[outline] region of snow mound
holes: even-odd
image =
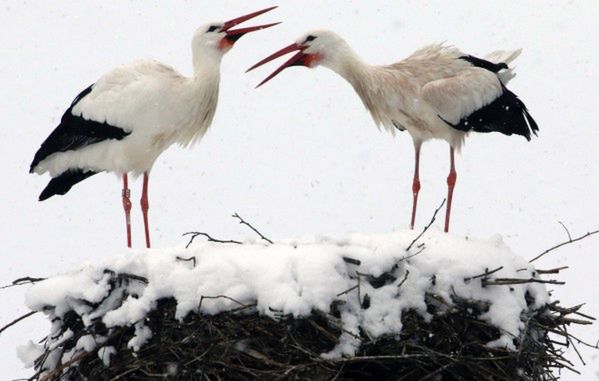
[[[108,329],[125,326],[134,327],[135,333],[127,346],[137,352],[153,335],[144,322],[146,315],[155,308],[159,300],[170,297],[177,301],[175,318],[182,320],[191,312],[210,315],[253,304],[258,313],[274,318],[285,315],[297,318],[308,316],[314,311],[330,313],[332,306],[338,307],[343,332],[336,347],[322,356],[329,359],[355,355],[360,346],[360,331],[374,339],[387,335],[398,335],[402,329],[402,314],[409,310],[418,312],[426,322],[433,318],[427,307],[430,295],[450,307],[456,299],[483,303],[487,307],[478,318],[497,328],[501,336],[486,345],[514,350],[514,341],[526,327],[522,316],[547,304],[549,297],[534,268],[524,259],[516,255],[497,236],[487,240],[475,240],[431,230],[413,244],[417,232],[411,231],[375,235],[353,234],[341,238],[313,237],[268,244],[258,241],[247,241],[240,245],[205,242],[189,249],[179,248],[129,251],[85,265],[80,269],[51,278],[33,285],[27,293],[26,304],[30,309],[47,313],[53,325],[46,348],[57,348],[74,333],[64,329],[61,323],[70,312],[79,315],[85,327],[100,320]],[[61,354],[71,358],[78,349],[101,347],[105,337],[86,337],[69,353]],[[523,279],[527,283],[498,286],[492,279]],[[115,277],[125,277],[129,280],[115,285]],[[46,367],[50,370],[55,364],[48,363]],[[28,365],[30,356],[23,356]],[[57,362],[57,356],[47,356]]]

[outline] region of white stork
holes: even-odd
[[[294,43],[278,51],[254,65],[248,71],[290,52],[298,51],[256,87],[261,86],[286,68],[292,66],[305,66],[311,68],[321,65],[329,68],[347,80],[353,87],[376,123],[391,132],[407,130],[412,137],[415,149],[415,167],[413,181],[413,202],[410,227],[414,228],[418,195],[420,189],[419,172],[420,149],[423,142],[432,138],[444,139],[450,146],[450,172],[447,178],[448,190],[444,231],[448,232],[454,185],[457,177],[454,162],[454,151],[459,150],[468,132],[499,132],[506,135],[519,134],[530,140],[531,131],[536,135],[538,127],[521,100],[504,86],[515,75],[507,64],[514,60],[522,51],[497,51],[482,59],[463,53],[455,48],[437,44],[420,49],[402,61],[387,66],[375,66],[365,63],[340,36],[330,31],[314,31],[304,35]]]
[[[91,176],[104,171],[122,174],[123,183],[122,200],[126,218],[127,244],[131,248],[130,193],[128,185],[128,173],[137,176],[143,173],[143,186],[141,202],[145,231],[146,247],[151,247],[148,220],[148,183],[149,173],[157,157],[173,143],[188,146],[202,138],[210,125],[216,111],[219,87],[221,58],[243,34],[273,26],[279,23],[233,29],[238,24],[276,8],[271,7],[224,22],[208,24],[197,29],[192,40],[192,54],[194,73],[193,77],[185,77],[172,68],[153,60],[142,60],[129,65],[121,66],[107,73],[77,96],[62,117],[59,125],[42,144],[31,163],[30,172],[42,174],[48,171],[52,179],[39,196],[40,202],[54,195],[67,193],[73,185]]]

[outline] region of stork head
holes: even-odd
[[[276,6],[268,8],[235,18],[225,22],[220,22],[207,24],[198,28],[195,33],[192,42],[192,47],[195,52],[200,52],[205,53],[207,47],[221,56],[230,50],[237,40],[247,33],[260,30],[279,24],[280,22],[242,28],[234,28],[239,24],[276,8]]]
[[[250,71],[290,52],[297,52],[278,68],[260,83],[257,87],[262,85],[277,75],[286,68],[293,66],[303,66],[311,68],[321,65],[329,67],[333,69],[339,64],[346,52],[351,51],[346,42],[339,36],[333,32],[324,30],[316,30],[307,33],[290,45],[285,47],[274,53],[252,66],[246,71]]]

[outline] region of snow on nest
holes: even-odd
[[[193,311],[211,315],[254,302],[258,312],[265,315],[290,314],[296,317],[307,316],[314,310],[329,312],[333,301],[345,301],[340,308],[344,330],[339,345],[325,356],[353,356],[360,343],[351,333],[358,334],[360,328],[372,337],[398,333],[402,330],[401,313],[412,308],[426,319],[432,318],[426,308],[425,294],[434,294],[451,304],[452,296],[490,303],[490,308],[479,317],[500,329],[501,337],[488,345],[513,349],[513,339],[525,327],[520,315],[546,304],[549,298],[544,285],[536,283],[506,286],[482,286],[480,278],[469,281],[463,280],[502,266],[493,276],[505,278],[535,278],[534,268],[525,260],[517,256],[497,237],[484,241],[450,235],[430,229],[410,250],[405,251],[418,233],[413,231],[374,235],[352,234],[342,238],[316,237],[267,244],[262,241],[247,241],[242,245],[207,242],[188,249],[178,248],[129,251],[88,264],[78,270],[53,277],[32,286],[27,294],[26,303],[33,310],[43,310],[50,314],[50,318],[61,317],[71,310],[82,316],[85,325],[100,317],[108,328],[127,325],[135,326],[136,335],[128,344],[136,351],[153,335],[143,320],[161,298],[173,297],[178,301],[176,315],[180,320]],[[124,273],[146,278],[149,282],[131,282],[125,302],[111,303],[108,297],[110,274],[107,269],[117,274]],[[360,287],[344,293],[357,284],[356,271],[377,277],[388,271],[395,275],[387,284],[375,286],[362,281]],[[361,305],[366,294],[370,299],[370,306],[363,309]],[[221,296],[227,297],[202,300],[202,296]],[[347,258],[360,261],[359,265],[348,262]],[[194,256],[196,262],[180,260]],[[527,306],[526,294],[534,300]],[[101,304],[94,310],[89,303]]]

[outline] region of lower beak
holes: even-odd
[[[295,51],[299,51],[294,55],[287,61],[278,68],[266,78],[255,87],[261,86],[277,75],[287,67],[296,66],[305,66],[310,55],[304,53],[303,51],[304,47],[296,43],[294,43],[276,52],[257,63],[248,69],[246,72],[248,72],[273,60],[288,53]]]

